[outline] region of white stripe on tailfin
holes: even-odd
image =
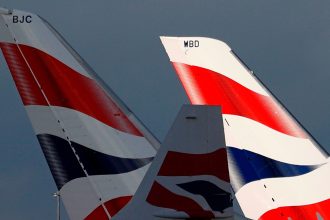
[[[28,114],[65,206],[69,215],[72,220],[91,219],[105,220],[114,216],[128,203],[138,187],[154,156],[159,144],[156,138],[142,125],[134,115],[112,91],[107,89],[94,72],[84,61],[46,21],[37,15],[25,11],[0,9],[0,46]]]
[[[192,104],[217,105],[222,106],[223,119],[228,157],[231,183],[237,199],[246,217],[253,219],[314,219],[317,213],[329,218],[330,196],[330,191],[326,184],[330,179],[328,155],[313,139],[308,133],[266,88],[232,50],[228,45],[223,42],[214,39],[199,37],[161,37],[162,42]]]

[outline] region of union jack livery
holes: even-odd
[[[196,37],[161,37],[161,40],[191,103],[197,105],[218,105],[222,107],[224,129],[229,165],[230,181],[237,200],[245,216],[251,219],[293,219],[330,219],[330,167],[328,154],[324,151],[276,99],[247,67],[224,42],[208,38]]]
[[[269,220],[278,219],[288,220],[303,219],[330,219],[330,171],[329,156],[312,138],[224,42],[212,39],[197,37],[161,37],[162,42],[192,104],[183,106],[162,145],[157,140],[120,99],[94,72],[49,23],[37,15],[22,11],[0,8],[0,46],[50,169],[70,220],[113,220],[234,219],[240,218]]]
[[[181,109],[159,150],[153,162],[139,188],[132,200],[123,211],[118,214],[115,218],[117,220],[134,220],[141,219],[145,220],[166,219],[233,219],[233,201],[232,190],[229,181],[229,175],[227,155],[221,114],[219,106],[191,105],[184,105]]]
[[[184,106],[178,116],[156,157],[164,158],[147,198],[147,202],[154,206],[167,208],[183,212],[187,216],[171,215],[174,217],[189,218],[202,218],[227,217],[231,215],[232,200],[229,179],[228,165],[222,126],[217,126],[221,121],[221,117],[219,117],[219,108],[214,107],[196,106],[192,109],[188,106]]]
[[[137,189],[152,161],[158,147],[158,141],[150,134],[111,90],[106,90],[91,69],[52,27],[44,20],[37,15],[21,11],[0,9],[0,46],[28,115],[30,119],[59,191],[62,200],[70,218],[74,220],[86,219],[91,220],[97,220],[109,219],[114,216],[129,202]]]

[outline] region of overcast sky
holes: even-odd
[[[206,36],[220,39],[227,42],[236,52],[327,150],[330,150],[330,136],[330,86],[330,61],[330,1],[326,0],[278,0],[274,1],[254,0],[161,0],[118,1],[102,0],[87,1],[75,0],[31,0],[27,1],[17,0],[2,0],[1,5],[34,12],[42,16],[52,24],[158,137],[162,140],[181,105],[188,102],[186,96],[177,78],[159,39],[159,35],[194,36]],[[0,172],[0,219],[12,220],[22,220],[55,219],[56,203],[52,195],[56,188],[19,97],[2,56],[1,55],[0,78],[0,135],[0,149],[1,153]]]

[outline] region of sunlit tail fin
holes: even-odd
[[[134,194],[151,162],[155,153],[157,142],[134,117],[115,95],[107,92],[95,78],[94,73],[79,56],[47,22],[35,14],[16,10],[11,11],[0,9],[0,46],[41,146],[65,206],[71,219],[108,219],[113,216],[123,208]],[[148,140],[155,145],[151,145]]]
[[[198,37],[161,37],[162,42],[192,104],[207,105],[222,105],[223,118],[228,156],[231,182],[236,196],[245,215],[252,219],[275,219],[279,218],[288,219],[316,219],[317,215],[329,218],[330,196],[330,189],[328,185],[330,178],[330,170],[328,162],[328,155],[287,111],[225,43],[214,39]]]
[[[184,105],[181,109],[176,119],[166,137],[151,166],[132,201],[115,219],[131,220],[140,219],[146,220],[165,219],[200,219],[227,218],[232,216],[232,200],[226,149],[221,115],[219,115],[220,108],[215,106],[198,106]]]

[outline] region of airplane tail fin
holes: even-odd
[[[220,105],[222,109],[226,143],[227,148],[231,183],[240,206],[246,217],[253,219],[275,219],[280,218],[291,219],[313,219],[318,213],[325,217],[330,218],[328,210],[330,203],[330,190],[326,184],[330,179],[328,155],[295,119],[237,56],[228,45],[221,41],[213,39],[200,37],[161,37],[162,42],[178,76],[192,104],[203,105]]]
[[[232,203],[231,188],[229,182],[229,174],[223,127],[221,121],[220,108],[216,106],[198,106],[184,105],[181,109],[158,152],[152,164],[132,201],[115,219],[123,219],[127,220],[134,219],[196,219],[229,218],[232,214]]]
[[[34,129],[55,181],[62,200],[71,219],[109,219],[118,213],[130,200],[139,185],[155,154],[158,142],[113,93],[106,90],[96,78],[93,71],[83,60],[49,24],[42,18],[32,13],[16,10],[0,9],[0,46],[26,110]]]

